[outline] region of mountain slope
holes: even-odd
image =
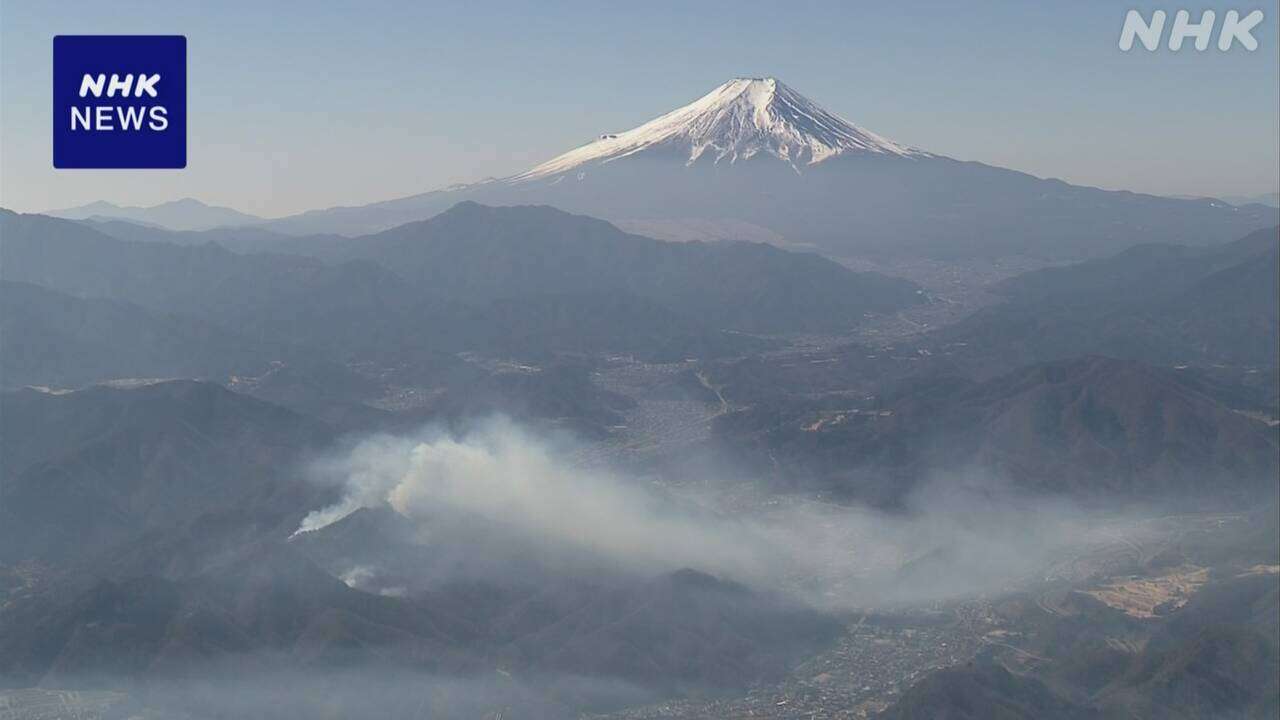
[[[371,260],[456,302],[473,303],[552,294],[619,293],[641,297],[713,328],[768,333],[841,329],[859,323],[864,313],[891,311],[920,301],[914,285],[873,273],[856,273],[812,254],[785,252],[767,245],[740,243],[669,243],[624,233],[609,223],[544,207],[494,208],[463,202],[435,218],[355,240],[346,246],[352,257]]]
[[[195,319],[157,313],[126,302],[100,298],[82,299],[30,284],[0,281],[0,335],[5,340],[0,346],[0,387],[11,388],[30,384],[57,387],[75,387],[103,379],[194,377],[223,378],[232,374],[255,374],[263,371],[275,357],[268,348],[257,346],[216,326]]]
[[[844,153],[870,153],[903,156],[925,156],[923,152],[897,144],[835,116],[774,78],[739,78],[727,82],[695,102],[628,131],[600,136],[596,141],[551,160],[511,179],[516,182],[527,182],[606,163],[649,150],[669,150],[678,156],[687,156],[687,165],[702,161],[734,163],[763,153],[787,162],[798,171],[803,165],[811,165]]]
[[[732,335],[727,330],[798,332],[817,327],[847,327],[860,322],[865,312],[888,311],[919,300],[911,284],[877,275],[854,273],[821,258],[750,245],[678,245],[626,234],[606,223],[545,208],[492,209],[468,203],[436,219],[365,238],[346,240],[333,249],[331,262],[296,255],[238,254],[212,243],[195,246],[116,239],[77,222],[0,211],[0,279],[44,286],[82,299],[101,298],[135,304],[153,313],[183,315],[253,341],[277,360],[286,349],[310,348],[321,358],[341,363],[369,361],[383,367],[437,366],[440,355],[467,351],[536,358],[559,352],[612,352],[667,359],[732,354],[761,345],[758,340]],[[642,335],[629,335],[627,328],[646,328]]]
[[[406,354],[429,352],[432,339],[413,332],[437,318],[450,319],[458,312],[431,294],[430,290],[405,281],[370,261],[354,261],[329,264],[311,257],[268,254],[238,254],[215,244],[185,246],[156,242],[118,240],[79,223],[36,215],[20,215],[0,210],[0,279],[39,285],[87,300],[104,299],[130,303],[162,315],[179,315],[221,328],[226,334],[245,338],[270,359],[299,356],[298,347],[305,347],[320,358],[343,362],[356,358],[383,357],[404,358]]]
[[[1074,704],[1057,696],[1038,680],[1013,675],[1000,665],[992,663],[970,663],[936,671],[910,688],[890,708],[875,717],[879,720],[1101,720],[1101,713]]]
[[[803,397],[758,400],[753,407],[719,418],[716,434],[741,449],[749,449],[782,465],[785,475],[814,477],[825,486],[891,504],[921,483],[937,475],[973,469],[1010,480],[1026,489],[1091,497],[1228,496],[1273,490],[1280,461],[1276,435],[1266,424],[1233,411],[1178,372],[1104,357],[1087,357],[1026,367],[984,383],[937,377],[906,382],[870,402],[844,397],[837,411],[826,400]]]
[[[691,570],[681,570],[611,591],[599,592],[548,625],[515,640],[506,650],[512,656],[538,660],[538,664],[583,674],[602,674],[629,678],[641,683],[724,687],[745,686],[782,673],[803,651],[821,645],[838,632],[838,625],[816,612],[807,612],[787,600],[753,592],[744,586]]]
[[[272,493],[294,470],[292,465],[306,449],[320,446],[330,438],[326,429],[288,411],[208,383],[173,381],[126,389],[98,386],[68,393],[55,394],[26,389],[4,394],[2,446],[3,501],[0,505],[0,561],[38,560],[53,561],[82,557],[155,528],[170,525]]]
[[[847,122],[773,78],[739,78],[724,84],[696,101],[628,131],[602,134],[595,141],[514,176],[362,206],[313,211],[269,222],[266,227],[292,234],[335,233],[357,235],[428,217],[466,199],[493,205],[542,204],[616,221],[641,221],[679,236],[682,223],[700,230],[723,223],[725,239],[733,239],[743,225],[762,228],[785,244],[815,248],[831,256],[883,253],[935,257],[1033,254],[1053,258],[1078,258],[1103,254],[1141,242],[1219,243],[1280,222],[1278,210],[1257,205],[1234,207],[1211,199],[1185,200],[1075,186],[974,162],[962,162],[902,145]]]
[[[910,688],[886,711],[876,716],[882,720],[987,718],[1073,720],[1112,718],[1198,720],[1274,718],[1280,705],[1280,639],[1276,631],[1280,585],[1272,573],[1236,575],[1226,571],[1192,595],[1185,606],[1141,624],[1131,622],[1123,633],[1096,618],[1086,621],[1081,613],[1040,616],[1032,641],[1037,664],[1017,674],[1006,671],[1006,665],[1017,667],[1003,648],[993,648],[970,663],[933,672]],[[1111,659],[1101,664],[1099,649]]]
[[[287,411],[206,384],[175,381],[127,390],[100,388],[60,395],[24,391],[4,397],[3,476],[10,481],[0,507],[0,562],[56,562],[72,571],[0,602],[0,686],[100,684],[120,688],[144,680],[207,677],[228,666],[268,673],[354,665],[427,674],[505,671],[501,675],[621,677],[643,686],[731,688],[772,676],[840,631],[837,621],[788,600],[688,570],[648,577],[613,571],[569,579],[527,566],[487,583],[448,581],[427,592],[412,587],[383,595],[341,575],[347,559],[367,547],[380,569],[394,556],[386,541],[406,542],[405,551],[426,566],[441,558],[472,557],[465,566],[488,578],[488,561],[440,523],[426,548],[417,532],[400,537],[391,527],[359,520],[401,519],[393,513],[362,513],[292,542],[285,539],[307,510],[332,503],[323,490],[293,476],[301,452],[333,439]],[[463,518],[460,522],[491,539],[495,528],[483,519]]]
[[[1115,256],[1068,267],[1038,271],[1010,279],[995,288],[1008,302],[982,311],[934,336],[941,346],[966,343],[965,350],[951,349],[962,355],[979,354],[994,367],[1009,363],[1045,361],[1093,352],[1163,364],[1215,364],[1274,366],[1280,363],[1280,232],[1274,227],[1224,245],[1197,248],[1171,245],[1138,246]]]

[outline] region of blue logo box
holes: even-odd
[[[60,35],[53,38],[53,166],[60,169],[111,169],[184,168],[186,164],[186,36],[90,36]]]

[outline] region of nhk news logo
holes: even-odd
[[[186,166],[186,40],[185,36],[62,36],[53,39],[53,165],[60,169],[182,168]]]

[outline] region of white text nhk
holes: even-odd
[[[1140,11],[1130,9],[1126,15],[1119,40],[1119,49],[1127,52],[1132,49],[1136,37],[1149,52],[1159,50],[1167,16],[1164,10],[1154,10],[1148,23]],[[1178,10],[1175,15],[1173,24],[1168,36],[1167,46],[1170,51],[1179,51],[1187,39],[1193,39],[1196,51],[1204,51],[1209,47],[1217,19],[1216,13],[1212,10],[1204,10],[1198,22],[1191,22],[1191,14],[1186,10]],[[1224,52],[1230,50],[1236,42],[1249,51],[1257,50],[1258,43],[1252,34],[1253,29],[1265,19],[1262,10],[1254,10],[1243,16],[1235,9],[1225,12],[1217,37],[1217,49]]]
[[[167,109],[160,105],[121,106],[105,105],[72,106],[71,130],[109,131],[118,130],[141,130],[144,126],[153,131],[164,131],[168,126]],[[83,76],[78,95],[83,98],[91,95],[96,98],[129,97],[140,98],[145,95],[151,98],[157,98],[156,86],[161,78],[160,74],[126,74],[122,76],[113,73],[110,78],[100,73],[95,75],[87,73]]]

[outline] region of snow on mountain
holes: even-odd
[[[573,150],[512,178],[513,183],[552,177],[583,166],[608,162],[651,149],[668,149],[687,156],[687,165],[705,158],[731,163],[765,153],[789,163],[797,170],[847,152],[919,158],[930,154],[895,142],[852,124],[833,114],[774,78],[738,78],[723,84],[696,101],[628,131],[603,135],[593,142]]]
[[[1146,242],[1221,243],[1277,223],[1277,210],[1256,205],[1234,207],[1219,202],[1179,200],[1083,187],[971,161],[960,161],[906,146],[849,123],[773,78],[740,78],[729,81],[698,100],[626,132],[607,135],[515,176],[361,206],[328,208],[268,222],[266,228],[288,234],[329,233],[360,235],[431,217],[464,200],[495,206],[545,205],[614,222],[642,234],[670,240],[757,240],[814,250],[839,258],[885,253],[944,258],[1033,254],[1046,258],[1079,259]]]

